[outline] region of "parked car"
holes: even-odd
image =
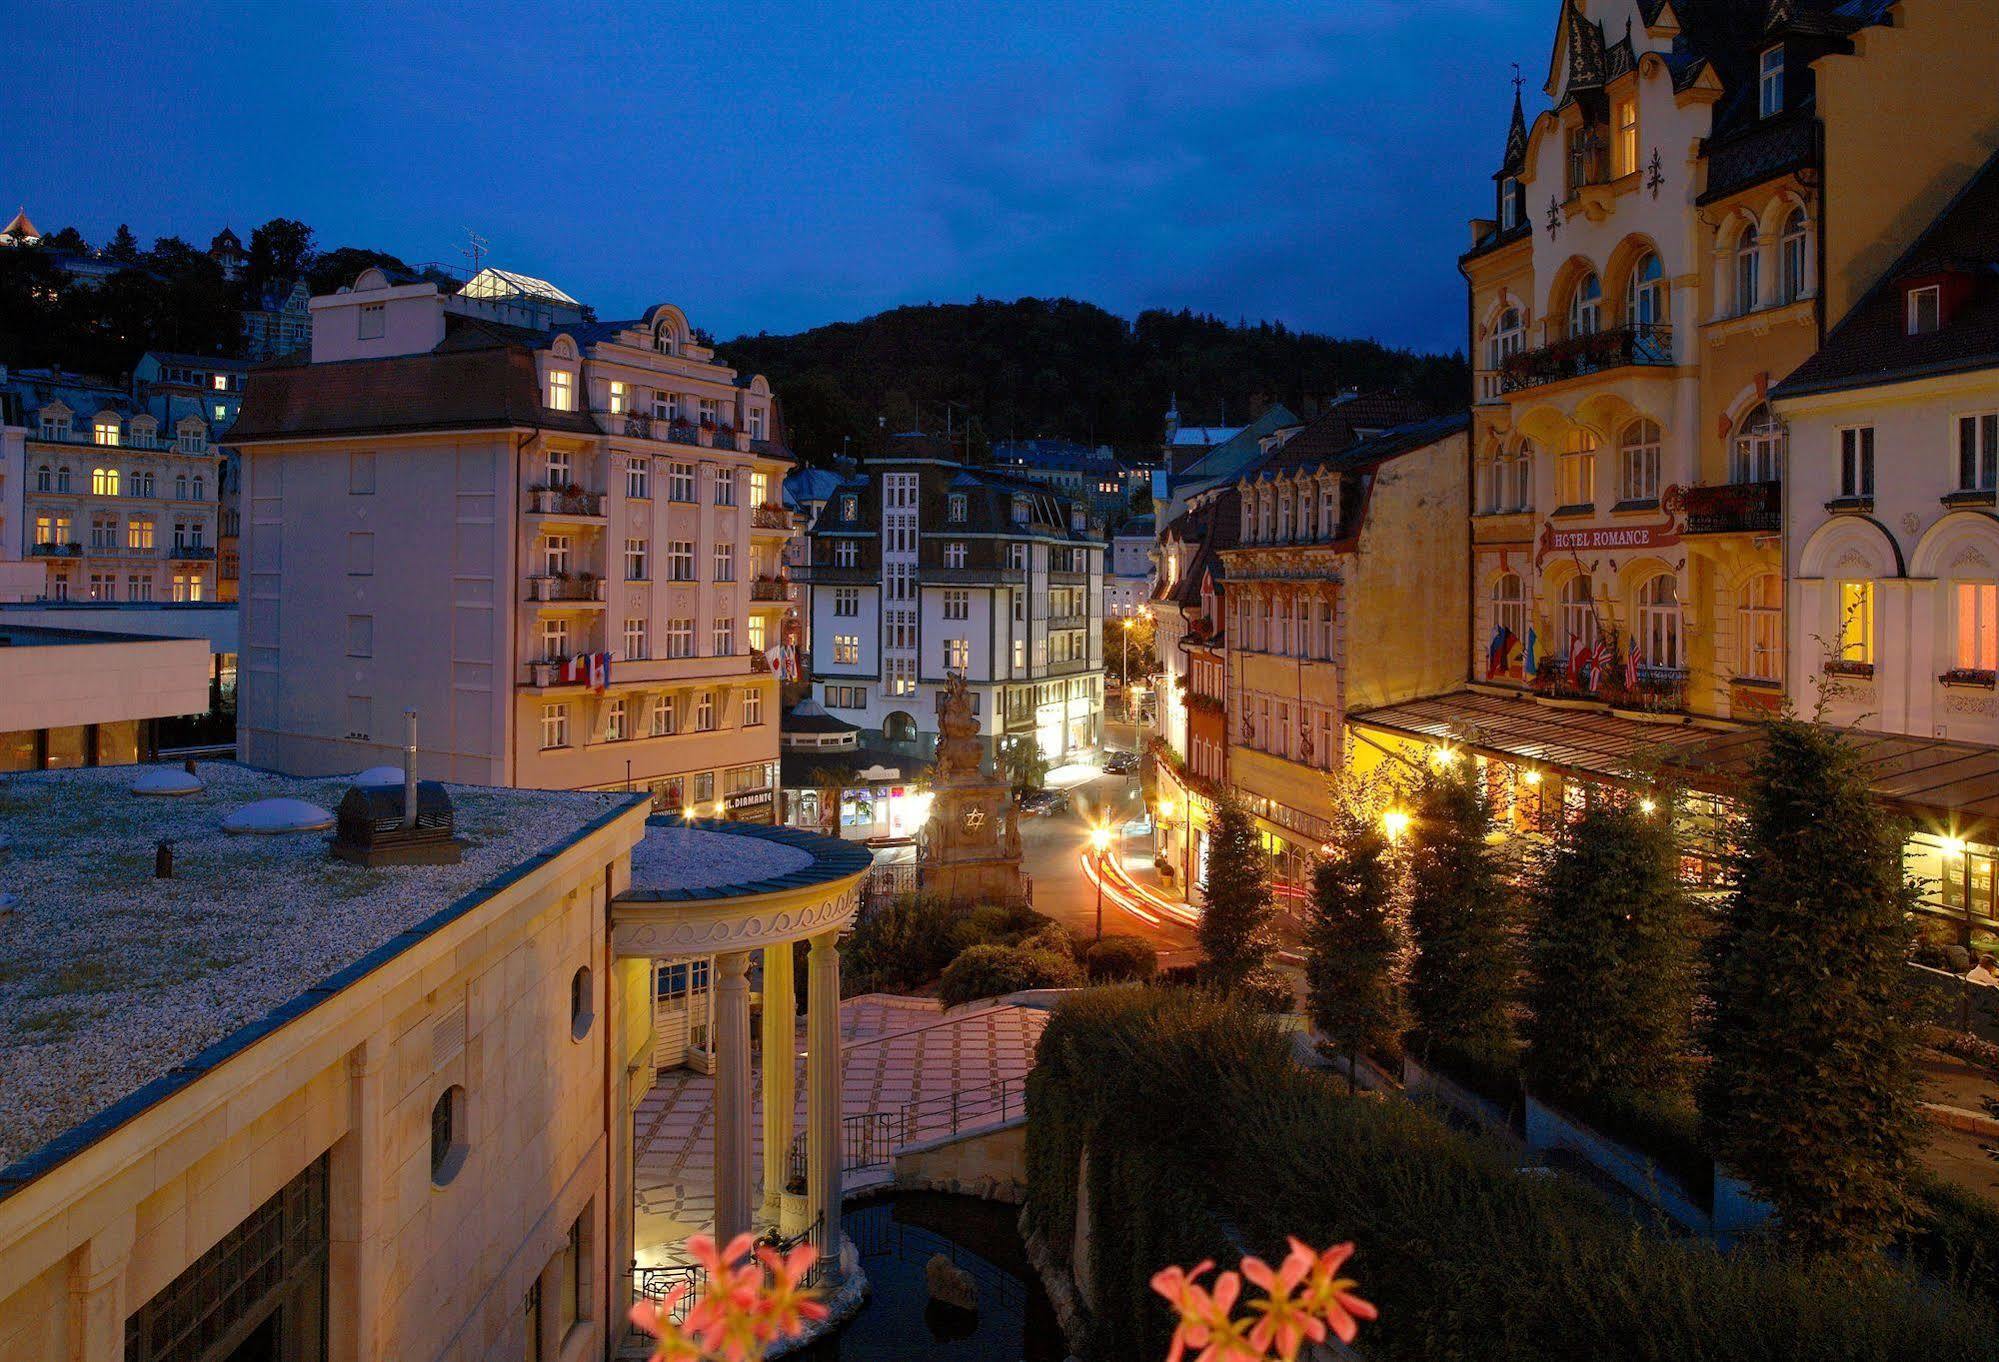
[[[1023,813],[1032,816],[1052,816],[1067,812],[1070,806],[1069,796],[1062,791],[1039,790],[1030,792],[1021,799],[1020,808]]]
[[[1104,765],[1106,772],[1113,774],[1130,774],[1139,768],[1139,759],[1136,753],[1125,751],[1114,751],[1107,758]]]

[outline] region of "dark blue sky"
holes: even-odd
[[[429,12],[365,3],[128,4],[66,3],[9,26],[15,87],[0,155],[0,212],[22,201],[45,232],[74,221],[95,242],[124,220],[145,239],[170,232],[204,243],[226,221],[240,233],[276,214],[312,223],[322,248],[351,243],[455,263],[468,226],[490,239],[494,262],[549,278],[612,317],[671,299],[716,334],[792,330],[915,301],[1067,294],[1129,313],[1180,306],[1423,347],[1461,346],[1464,290],[1454,263],[1503,143],[1512,59],[1538,81],[1553,19],[1553,0],[1319,0],[1315,3],[822,3],[454,4]]]

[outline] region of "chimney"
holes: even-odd
[[[417,712],[413,707],[404,711],[406,726],[404,750],[404,805],[403,828],[410,829],[416,828],[418,812],[417,779],[415,765],[417,749],[416,729]]]

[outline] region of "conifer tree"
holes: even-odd
[[[1265,969],[1271,949],[1272,898],[1267,861],[1253,818],[1232,794],[1217,801],[1211,826],[1207,871],[1203,887],[1206,899],[1196,938],[1206,958],[1206,978],[1221,989],[1235,990]]]
[[[1710,1016],[1703,1032],[1712,1063],[1698,1094],[1705,1138],[1719,1159],[1776,1208],[1782,1233],[1794,1246],[1811,1253],[1853,1254],[1884,1245],[1908,1220],[1907,1190],[1921,1140],[1915,1029],[1904,964],[1917,894],[1902,869],[1906,828],[1874,799],[1853,748],[1840,733],[1788,717],[1769,725],[1747,800],[1737,859],[1737,884],[1709,951]]]
[[[1529,1047],[1524,1063],[1534,1084],[1548,1095],[1587,1099],[1684,1090],[1684,1058],[1690,1041],[1698,943],[1697,921],[1679,880],[1678,843],[1666,798],[1599,800],[1561,831],[1539,869],[1531,903],[1529,1013],[1523,1027]]]
[[[1397,876],[1393,847],[1377,818],[1350,798],[1337,798],[1326,852],[1315,872],[1313,897],[1305,934],[1308,1015],[1317,1031],[1351,1062],[1362,1053],[1388,1051],[1399,1037],[1401,1014],[1395,967],[1399,941],[1394,918]]]
[[[1424,772],[1411,831],[1409,922],[1415,950],[1408,993],[1413,1023],[1424,1052],[1435,1050],[1482,1062],[1508,1062],[1514,1046],[1509,1010],[1518,983],[1517,904],[1487,841],[1491,821],[1489,802],[1471,762],[1457,761]]]

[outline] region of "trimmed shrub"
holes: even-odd
[[[1999,1307],[1999,1207],[1976,1195],[1925,1173],[1915,1183],[1915,1227],[1908,1240],[1909,1257],[1924,1271],[1958,1291]]]
[[[958,951],[956,940],[958,915],[941,899],[931,896],[903,895],[858,915],[853,932],[842,945],[843,992],[849,996],[884,990],[892,991],[917,988],[934,979]]]
[[[1075,939],[1065,927],[1050,919],[1042,918],[1043,925],[1032,933],[1012,943],[1026,951],[1045,951],[1079,961],[1081,952]]]
[[[1094,983],[1145,982],[1154,978],[1158,970],[1157,953],[1151,944],[1137,936],[1112,934],[1090,944],[1084,950],[1084,963],[1089,980]]]
[[[967,948],[945,969],[939,983],[939,996],[947,1007],[1026,989],[1078,987],[1083,981],[1081,970],[1071,956],[1001,945],[980,945]]]
[[[1236,988],[1266,962],[1272,949],[1271,931],[1272,901],[1267,858],[1257,828],[1247,810],[1231,795],[1218,800],[1210,833],[1210,845],[1204,889],[1205,902],[1196,935],[1205,958],[1205,979],[1216,987],[1226,990]]]
[[[1679,879],[1678,846],[1670,814],[1662,808],[1648,814],[1636,800],[1596,801],[1563,828],[1541,866],[1533,893],[1528,1014],[1522,1026],[1529,1046],[1522,1066],[1530,1085],[1559,1102],[1607,1098],[1622,1092],[1664,1094],[1682,1089],[1693,1014],[1698,922]]]
[[[1842,1362],[1883,1356],[1951,1362],[1989,1357],[1997,1319],[1979,1304],[1947,1296],[1878,1260],[1863,1266],[1792,1259],[1754,1248],[1723,1255],[1706,1242],[1645,1233],[1589,1186],[1563,1178],[1522,1178],[1507,1147],[1459,1132],[1414,1105],[1352,1098],[1324,1075],[1296,1068],[1283,1029],[1197,990],[1125,988],[1087,991],[1064,1000],[1048,1022],[1028,1084],[1028,1224],[1055,1260],[1068,1264],[1074,1251],[1078,1173],[1087,1168],[1092,1231],[1087,1241],[1094,1295],[1089,1356],[1108,1362],[1154,1362],[1163,1354],[1173,1315],[1146,1283],[1159,1266],[1233,1260],[1246,1248],[1274,1262],[1290,1233],[1318,1245],[1353,1238],[1358,1292],[1383,1310],[1362,1341],[1371,1362],[1539,1362],[1552,1358],[1616,1358],[1623,1362]]]
[[[985,904],[961,910],[950,925],[949,936],[952,957],[970,946],[984,944],[1015,944],[1050,924],[1053,920],[1025,905]]]
[[[1510,1015],[1519,973],[1516,930],[1519,915],[1514,893],[1501,874],[1488,841],[1491,821],[1489,801],[1472,762],[1461,761],[1426,771],[1419,793],[1410,864],[1410,930],[1416,949],[1408,986],[1408,1000],[1420,1045],[1490,1062],[1507,1062],[1514,1048]]]
[[[1849,1255],[1884,1244],[1908,1223],[1907,1191],[1923,1138],[1913,1018],[1904,962],[1918,896],[1902,869],[1906,828],[1876,801],[1852,746],[1839,732],[1792,719],[1769,724],[1746,800],[1736,871],[1738,884],[1711,945],[1705,1047],[1713,1060],[1699,1092],[1704,1134],[1719,1160],[1776,1208],[1783,1237],[1809,1252]]]

